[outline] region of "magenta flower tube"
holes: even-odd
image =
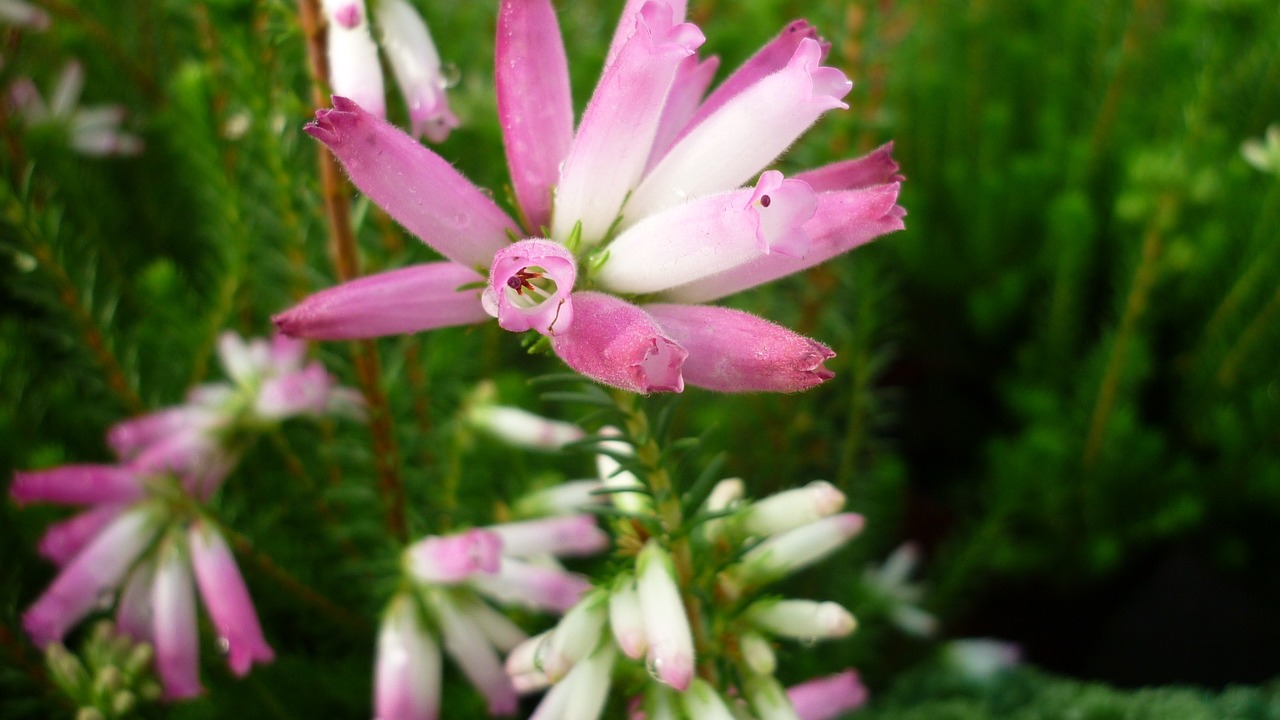
[[[200,524],[191,526],[188,536],[193,568],[200,592],[232,671],[238,676],[245,676],[254,662],[265,663],[274,660],[274,653],[263,637],[254,606],[237,565],[222,535],[214,528]]]
[[[827,346],[799,335],[788,329],[743,311],[711,306],[662,304],[645,306],[646,310],[672,338],[690,353],[683,366],[684,379],[691,385],[721,392],[795,392],[819,385],[835,375],[822,364],[836,354]]]
[[[574,293],[576,312],[574,324],[568,331],[553,337],[553,346],[558,356],[577,372],[605,384],[638,393],[665,392],[681,392],[684,386],[680,368],[689,353],[665,333],[650,316],[638,307],[612,296],[593,292]]]

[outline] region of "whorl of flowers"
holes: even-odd
[[[203,507],[236,463],[250,436],[290,416],[359,410],[355,400],[318,363],[304,364],[305,345],[286,338],[246,342],[229,332],[218,343],[223,366],[233,382],[202,385],[192,390],[186,403],[118,423],[109,430],[106,440],[120,460],[115,464],[80,464],[16,473],[9,491],[17,503],[45,502],[86,507],[79,514],[49,527],[38,550],[62,569],[52,583],[23,614],[24,628],[39,647],[60,641],[72,627],[94,612],[116,605],[116,625],[124,634],[154,647],[156,668],[168,699],[200,695],[195,594],[197,588],[233,673],[244,676],[255,662],[269,662],[275,655],[263,636],[251,599],[223,533]]]
[[[554,9],[549,0],[504,0],[499,13],[495,86],[517,209],[514,218],[440,156],[388,124],[362,102],[340,95],[305,128],[334,152],[358,188],[447,260],[373,274],[318,293],[274,319],[283,333],[319,340],[370,337],[476,323],[493,316],[504,330],[539,332],[565,364],[596,381],[635,392],[680,392],[686,384],[726,392],[791,392],[811,387],[833,376],[822,364],[834,354],[827,346],[743,311],[700,304],[809,268],[903,226],[897,170],[888,145],[868,155],[788,177],[768,167],[825,112],[841,107],[851,84],[838,69],[821,65],[828,48],[808,23],[796,20],[708,95],[717,60],[697,58],[704,35],[685,19],[685,3],[672,0],[627,3],[595,92],[574,130],[567,64]]]

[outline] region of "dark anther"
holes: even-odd
[[[763,195],[760,199],[761,206],[766,208],[770,206],[771,202],[771,198],[767,195]]]
[[[531,272],[526,268],[522,268],[516,272],[516,274],[508,278],[506,283],[509,288],[516,291],[518,295],[522,295],[524,290],[533,290],[534,286],[531,284],[530,280],[543,277],[543,273],[535,272]]]

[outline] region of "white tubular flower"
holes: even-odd
[[[1280,176],[1280,124],[1271,124],[1262,138],[1250,138],[1243,142],[1240,149],[1242,157],[1254,168],[1265,173]]]
[[[497,651],[488,641],[482,630],[473,623],[470,617],[459,609],[446,592],[432,592],[427,594],[427,599],[438,618],[445,649],[473,686],[486,697],[490,715],[508,715],[516,710],[518,700],[515,687],[505,672]]]
[[[592,506],[608,501],[607,496],[596,492],[605,486],[599,480],[591,479],[572,480],[526,494],[514,503],[513,512],[519,517],[534,517],[577,513]]]
[[[333,94],[354,100],[364,110],[380,118],[386,115],[383,77],[377,54],[377,48],[372,37],[364,0],[322,0],[327,20],[327,43],[330,87]]]
[[[50,22],[48,14],[43,10],[27,2],[20,0],[0,0],[0,22],[8,23],[18,27],[25,27],[38,31],[47,30]]]
[[[758,676],[749,680],[744,689],[755,716],[759,720],[802,720],[796,712],[785,690],[772,675],[768,676]]]
[[[551,681],[541,669],[541,662],[544,644],[549,640],[552,631],[549,630],[528,638],[511,649],[508,653],[504,664],[505,670],[519,694],[526,694],[539,691],[551,685]]]
[[[760,675],[772,675],[776,670],[776,657],[771,644],[763,635],[754,631],[748,631],[741,634],[738,638],[739,649],[745,662],[754,673]]]
[[[699,720],[736,720],[735,716],[715,689],[705,681],[700,678],[694,678],[687,692],[680,696],[685,710],[689,717]]]
[[[632,473],[623,469],[620,463],[611,456],[604,454],[597,454],[596,461],[598,474],[606,489],[613,491],[609,496],[616,507],[621,510],[638,514],[652,512],[652,500],[644,491],[646,486]],[[601,442],[599,448],[620,455],[633,455],[633,447],[623,440]],[[600,436],[616,436],[622,434],[614,428],[606,427],[601,429]]]
[[[923,587],[908,580],[919,564],[919,551],[913,543],[905,543],[899,547],[879,566],[871,566],[864,572],[863,581],[886,605],[886,612],[890,620],[903,631],[909,634],[925,638],[932,637],[938,631],[938,622],[935,617],[919,607],[923,594]]]
[[[580,661],[593,651],[599,643],[606,617],[607,597],[603,592],[593,592],[568,611],[540,648],[540,669],[552,683],[559,681]]]
[[[648,640],[645,630],[643,615],[634,576],[630,573],[624,573],[617,578],[609,597],[609,619],[612,632],[619,647],[626,656],[633,659],[644,657],[648,650]]]
[[[470,410],[467,420],[474,426],[510,445],[535,451],[558,451],[568,444],[582,439],[585,435],[582,429],[573,424],[549,419],[515,407],[492,404],[478,404]]]
[[[442,74],[440,58],[425,22],[415,9],[404,0],[381,0],[376,4],[377,21],[381,34],[382,46],[407,105],[413,134],[426,137],[432,142],[443,142],[459,122],[447,105],[445,94],[446,82]]]
[[[947,664],[965,677],[978,682],[986,682],[1002,672],[1016,666],[1022,662],[1022,650],[1017,644],[989,638],[967,638],[950,641],[943,646],[942,654]]]
[[[814,564],[836,550],[861,531],[865,521],[862,516],[852,513],[844,513],[829,517],[769,538],[745,554],[736,570],[736,579],[744,585],[759,585],[782,577]]]
[[[617,653],[612,644],[605,643],[587,658],[575,665],[573,669],[563,680],[552,687],[529,720],[594,720],[599,717],[605,705],[611,684],[610,680]]]
[[[378,636],[374,683],[375,720],[435,720],[439,713],[442,669],[440,648],[436,639],[424,629],[419,619],[419,609],[411,595],[401,593],[392,600],[383,617]]]
[[[509,652],[528,639],[528,635],[508,618],[475,596],[459,594],[451,598],[454,604],[474,625],[482,633],[486,640],[501,652]]]
[[[837,603],[805,600],[763,600],[753,604],[745,611],[748,621],[760,628],[775,635],[805,641],[844,637],[853,632],[857,624],[853,615]]]
[[[651,671],[657,679],[679,690],[687,689],[694,673],[695,654],[691,630],[670,557],[655,540],[649,540],[637,559],[637,588],[648,645],[647,661]]]
[[[780,492],[753,503],[744,510],[741,520],[744,531],[749,535],[766,536],[782,533],[817,521],[838,512],[844,507],[845,495],[827,481],[816,480],[803,487]]]

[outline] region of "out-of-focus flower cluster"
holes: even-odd
[[[88,156],[136,155],[144,149],[141,138],[119,129],[125,115],[125,109],[121,105],[79,106],[79,99],[84,86],[84,72],[79,62],[72,61],[65,66],[46,101],[30,78],[18,78],[8,89],[8,101],[15,114],[21,118],[29,131],[49,127],[67,133],[67,141],[74,150]]]
[[[17,503],[45,502],[86,507],[78,514],[47,529],[38,550],[62,569],[53,582],[23,615],[24,628],[41,648],[60,641],[82,618],[116,604],[116,626],[133,639],[153,645],[157,671],[170,700],[200,694],[195,594],[197,586],[229,664],[238,676],[247,673],[253,663],[271,660],[274,653],[264,640],[251,599],[223,533],[204,505],[221,485],[254,435],[289,417],[334,412],[359,413],[359,402],[317,363],[305,363],[305,344],[285,338],[247,342],[228,332],[219,341],[219,355],[231,382],[206,384],[191,390],[186,403],[121,422],[110,429],[106,440],[119,458],[116,464],[77,464],[15,474],[10,493]]]
[[[796,689],[796,705],[775,677],[774,643],[785,640],[807,643],[849,635],[857,625],[851,613],[836,603],[763,596],[764,587],[829,555],[862,530],[862,516],[840,512],[845,496],[821,480],[753,502],[745,500],[742,480],[729,479],[716,486],[698,513],[707,519],[690,538],[690,555],[678,559],[659,537],[648,537],[630,564],[583,596],[553,629],[525,641],[508,655],[506,669],[522,693],[550,688],[532,718],[596,718],[602,712],[614,676],[650,681],[638,702],[647,718],[828,718],[865,701],[866,692],[851,673]],[[620,441],[608,441],[610,453],[601,464],[610,497],[619,511],[640,516],[653,511],[640,479],[618,465],[613,455],[626,446]],[[697,647],[714,648],[718,661],[733,667],[742,684],[715,687],[698,675]],[[690,618],[688,597],[706,599],[700,617]]]

